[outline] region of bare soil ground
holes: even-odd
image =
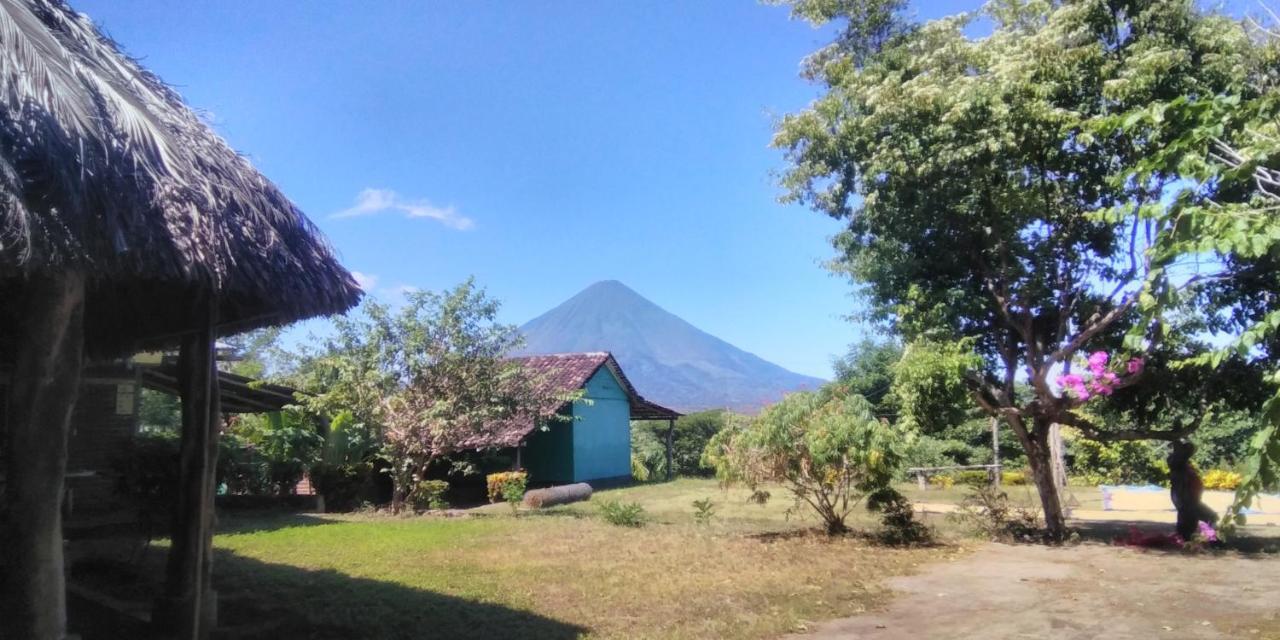
[[[923,568],[918,574],[890,579],[887,584],[898,593],[885,610],[824,623],[798,638],[900,640],[934,638],[1012,639],[1017,638],[1094,639],[1204,639],[1237,638],[1280,639],[1280,558],[1273,553],[1206,552],[1195,554],[1138,549],[1091,543],[1055,548],[1033,545],[1008,545],[991,543],[972,554]]]

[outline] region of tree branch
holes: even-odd
[[[1058,422],[1075,428],[1087,438],[1099,442],[1112,442],[1150,440],[1176,441],[1185,438],[1195,432],[1200,426],[1203,420],[1203,414],[1192,423],[1181,428],[1168,430],[1138,429],[1129,429],[1117,431],[1113,431],[1102,429],[1086,418],[1077,414],[1069,412],[1065,412],[1059,416]]]

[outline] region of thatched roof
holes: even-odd
[[[346,310],[359,300],[359,288],[308,219],[272,184],[205,124],[171,88],[126,55],[85,17],[58,0],[0,0],[0,300],[15,300],[29,274],[67,269],[82,270],[89,275],[86,326],[90,351],[116,353],[171,343],[174,336],[191,329],[191,309],[198,292],[214,293],[224,333]],[[11,335],[13,304],[0,311],[0,336]]]

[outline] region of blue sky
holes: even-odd
[[[775,118],[805,106],[819,91],[798,77],[799,60],[830,40],[830,33],[790,19],[786,8],[741,1],[527,2],[160,2],[136,0],[74,1],[133,55],[175,87],[318,224],[351,270],[361,273],[371,293],[392,301],[403,287],[441,289],[473,276],[504,304],[503,320],[521,324],[598,280],[617,279],[702,329],[797,372],[829,377],[831,358],[860,336],[860,328],[842,318],[855,309],[848,284],[821,269],[839,223],[801,208],[780,205],[773,173],[784,167],[781,153],[768,147]],[[977,7],[977,0],[915,3],[918,17],[929,18]]]

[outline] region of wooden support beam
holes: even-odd
[[[674,478],[673,451],[673,445],[674,419],[668,419],[668,428],[666,432],[665,445],[666,450],[667,476],[668,482]]]
[[[16,315],[24,319],[9,387],[4,448],[6,471],[5,507],[8,514],[0,544],[0,636],[38,640],[62,640],[66,635],[65,582],[61,511],[70,417],[76,400],[82,366],[84,335],[84,275],[66,272],[55,276],[39,276],[29,279]]]
[[[202,316],[204,328],[182,340],[179,357],[179,386],[182,408],[182,428],[179,483],[172,527],[172,544],[167,562],[165,593],[157,604],[153,619],[158,630],[166,636],[202,640],[208,637],[216,623],[216,594],[211,590],[213,515],[218,439],[219,411],[215,348],[216,307],[205,298],[196,312]]]

